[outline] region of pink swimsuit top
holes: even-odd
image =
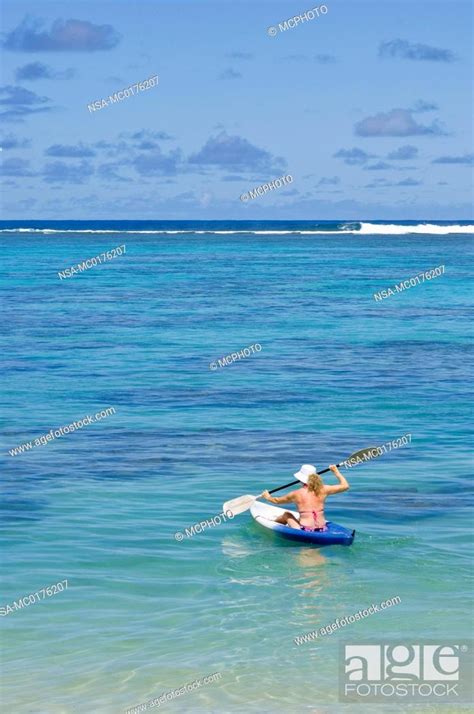
[[[306,514],[307,513],[311,513],[313,516],[314,523],[314,527],[312,528],[308,526],[305,526],[301,525],[302,530],[321,530],[326,529],[326,525],[325,525],[321,527],[317,526],[317,519],[318,513],[324,513],[323,509],[322,511],[316,511],[312,510],[314,511],[300,511],[300,515]]]

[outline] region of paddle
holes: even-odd
[[[262,496],[262,494],[256,496],[247,494],[224,503],[222,508],[225,514],[229,509],[234,515],[234,516],[244,512],[250,508],[256,500]],[[354,453],[346,459],[336,465],[339,467],[345,463],[343,462],[358,458],[363,459],[366,454],[369,454],[369,458],[374,458],[371,452],[377,447],[368,447]],[[271,494],[302,482],[296,480],[271,490],[269,493]],[[327,468],[317,473],[321,475],[331,470]]]

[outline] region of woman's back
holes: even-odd
[[[327,495],[324,488],[317,493],[304,486],[296,492],[295,497],[296,502],[300,515],[300,521],[301,525],[312,527],[323,527],[326,523],[324,515],[324,503]]]
[[[300,515],[298,520],[293,512],[286,511],[276,518],[275,521],[284,525],[288,525],[293,528],[301,528],[307,530],[325,528],[324,504],[327,496],[349,490],[349,484],[336,465],[330,465],[329,470],[334,474],[338,481],[338,485],[325,485],[313,465],[306,464],[301,467],[300,471],[294,474],[305,486],[282,497],[274,497],[266,490],[261,496],[275,504],[286,503],[296,504]]]

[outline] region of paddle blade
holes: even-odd
[[[352,454],[339,465],[346,466],[352,466],[358,464],[362,462],[371,460],[375,458],[381,454],[377,454],[377,447],[370,446],[363,449]]]
[[[235,516],[249,509],[258,497],[251,495],[244,495],[242,496],[224,503],[222,509],[225,514],[229,509]]]

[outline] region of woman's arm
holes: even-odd
[[[267,490],[262,493],[262,498],[264,498],[270,502],[276,504],[282,504],[295,502],[295,497],[296,491],[291,492],[285,496],[277,497],[273,497]]]
[[[339,484],[335,486],[326,486],[325,489],[327,495],[343,492],[349,490],[350,486],[346,479],[339,470],[336,465],[330,465],[329,467],[330,469],[338,480]]]

